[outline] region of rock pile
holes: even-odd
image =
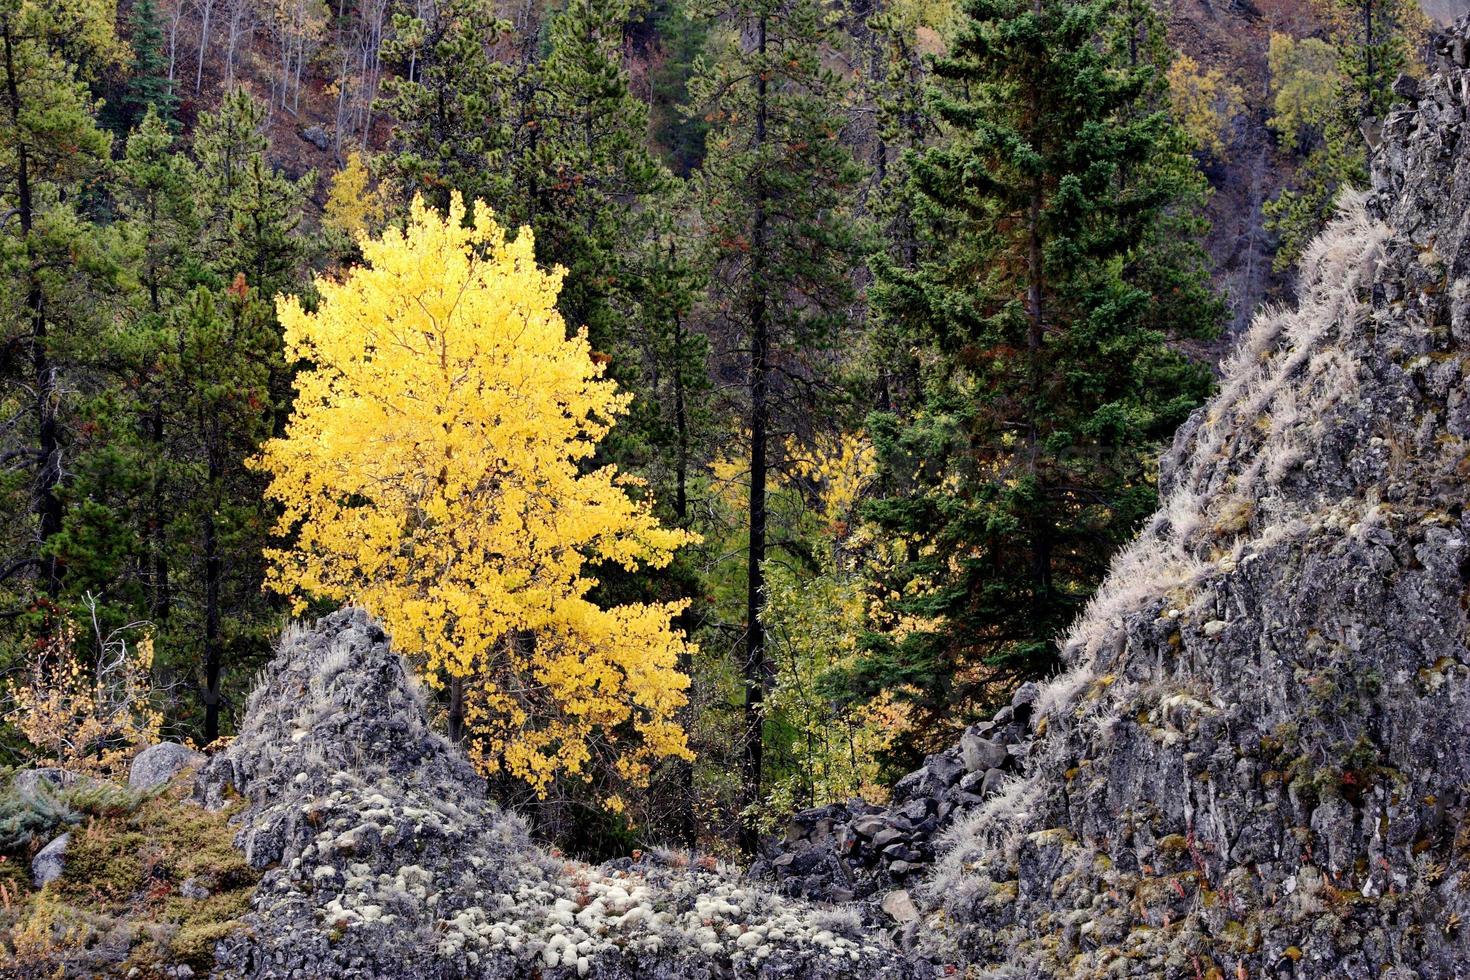
[[[958,817],[999,791],[1009,777],[1019,772],[1030,746],[1029,724],[1039,692],[1036,684],[1025,684],[991,720],[971,725],[955,746],[927,757],[923,766],[897,782],[889,805],[880,807],[858,799],[800,811],[791,818],[784,837],[766,841],[759,859],[751,867],[753,877],[775,881],[782,893],[831,903],[865,899],[903,886],[919,876],[933,863],[938,836]]]
[[[608,980],[692,980],[696,978],[928,978],[943,968],[901,952],[882,936],[866,934],[856,913],[784,900],[712,860],[662,854],[625,867],[592,867],[551,856],[529,841],[523,823],[486,799],[485,787],[458,750],[427,726],[422,698],[382,632],[362,612],[343,611],[287,636],[260,689],[252,696],[241,733],[199,776],[197,798],[209,805],[240,795],[246,800],[238,841],[251,864],[267,870],[253,898],[247,931],[222,943],[216,955],[224,977],[445,978],[604,978]]]

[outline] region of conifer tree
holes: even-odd
[[[269,168],[261,105],[243,93],[230,93],[215,112],[202,114],[194,137],[195,158],[182,152],[168,126],[151,108],[130,138],[112,184],[117,260],[137,287],[121,294],[115,326],[91,358],[98,393],[84,404],[88,442],[76,454],[63,542],[74,572],[67,591],[105,595],[107,615],[151,621],[161,640],[158,667],[197,680],[202,707],[196,729],[206,743],[221,734],[230,673],[265,651],[278,613],[261,591],[269,518],[261,497],[265,480],[244,466],[271,431],[290,391],[290,375],[280,355],[280,328],[252,281],[276,289],[294,282],[305,252],[298,230],[303,187]],[[192,726],[197,720],[185,711],[171,719]]]
[[[495,57],[495,49],[510,27],[497,17],[491,0],[442,0],[422,7],[423,15],[394,14],[392,37],[383,42],[382,56],[391,73],[385,80],[380,106],[396,123],[388,151],[381,159],[387,176],[406,201],[416,194],[445,212],[455,191],[472,200],[484,200],[503,214],[510,194],[507,171],[512,140],[509,67]],[[513,227],[519,215],[506,215]]]
[[[671,178],[647,148],[648,110],[632,96],[623,62],[623,29],[632,14],[628,0],[571,0],[550,24],[549,52],[538,73],[539,136],[534,156],[522,165],[541,173],[535,221],[540,261],[564,266],[569,272],[558,306],[569,322],[586,325],[595,349],[629,358],[634,352],[614,350],[629,338],[617,336],[629,293],[639,287],[634,261],[640,253],[630,246],[648,240],[658,203],[654,197],[672,192]]]
[[[875,292],[885,315],[924,350],[923,401],[911,414],[878,413],[870,419],[889,494],[867,512],[893,543],[899,557],[878,591],[868,656],[855,678],[861,691],[900,691],[918,711],[919,740],[981,708],[1017,679],[1042,674],[1054,664],[1053,644],[1104,571],[1108,556],[1153,504],[1147,458],[1206,391],[1208,374],[1169,349],[1166,329],[1208,331],[1219,305],[1204,301],[1160,319],[1166,277],[1148,267],[1180,185],[1170,158],[1182,146],[1163,112],[1148,103],[1153,67],[1109,50],[1106,0],[967,0],[963,27],[935,71],[940,81],[931,96],[944,136],[914,163],[923,256],[911,273],[889,263]],[[1199,276],[1187,266],[1171,275]]]
[[[248,286],[268,296],[293,285],[300,264],[307,256],[305,239],[298,232],[305,200],[317,181],[312,171],[294,180],[276,170],[268,160],[269,141],[265,133],[267,106],[242,89],[227,93],[216,110],[201,114],[194,141],[196,209],[203,218],[204,256],[223,286],[232,283],[236,274],[244,274]]]
[[[28,582],[53,601],[60,596],[66,565],[56,546],[64,525],[63,461],[68,433],[67,359],[98,306],[93,288],[100,257],[98,235],[76,207],[74,190],[93,182],[107,161],[111,139],[97,127],[95,103],[77,69],[78,57],[106,65],[120,54],[107,6],[93,3],[62,4],[21,0],[0,5],[0,199],[5,232],[0,237],[0,325],[5,334],[0,371],[8,385],[3,395],[6,440],[1,458],[9,469],[5,490],[13,502],[7,540],[17,545],[0,566],[0,582]]]
[[[699,60],[690,88],[694,112],[710,120],[706,160],[698,182],[711,266],[710,314],[730,336],[729,370],[743,373],[749,488],[745,640],[742,670],[745,703],[743,789],[746,805],[759,800],[762,772],[763,697],[771,679],[764,624],[768,473],[781,440],[773,437],[774,426],[790,426],[793,414],[831,394],[828,362],[841,334],[853,293],[851,273],[862,250],[850,207],[861,171],[842,142],[844,85],[822,60],[830,29],[819,0],[723,0],[702,10],[725,25],[710,55]],[[742,844],[749,851],[755,843],[754,826],[747,821]]]
[[[131,63],[128,71],[123,102],[131,118],[138,118],[151,108],[165,123],[175,123],[179,100],[172,81],[168,76],[168,65],[164,50],[164,37],[155,0],[135,0],[128,14],[128,40],[131,51]]]

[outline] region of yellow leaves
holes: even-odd
[[[323,223],[326,228],[354,238],[367,234],[382,225],[385,209],[383,199],[378,190],[370,187],[368,168],[360,152],[354,151],[349,154],[346,165],[331,177],[327,201],[325,205]]]
[[[1193,139],[1199,148],[1221,159],[1226,155],[1229,130],[1234,118],[1244,111],[1244,96],[1239,86],[1228,79],[1221,68],[1203,69],[1191,56],[1179,55],[1170,66],[1167,75],[1173,112],[1176,121]]]
[[[835,438],[826,434],[818,434],[811,448],[802,451],[792,437],[787,438],[787,451],[792,458],[791,475],[807,478],[817,485],[820,496],[819,504],[824,517],[833,524],[847,517],[858,503],[861,494],[877,473],[877,451],[862,431],[843,433]]]
[[[628,402],[591,356],[584,331],[570,335],[555,306],[563,271],[537,268],[529,229],[509,240],[484,207],[468,212],[457,196],[446,219],[415,200],[407,226],[359,240],[366,263],[337,282],[318,280],[320,306],[309,314],[294,297],[277,301],[289,356],[314,365],[298,377],[298,397],[284,437],[269,442],[255,464],[272,475],[268,493],[283,509],[277,531],[295,544],[271,551],[270,587],[297,597],[308,594],[361,605],[382,620],[397,644],[429,673],[465,679],[472,756],[484,772],[509,772],[544,793],[556,777],[632,759],[628,772],[646,777],[648,759],[688,753],[675,719],[687,681],[675,668],[686,641],[670,624],[677,604],[632,604],[604,610],[587,601],[590,560],[662,567],[693,535],[659,526],[647,501],[632,500],[615,468],[581,469]],[[613,737],[629,727],[637,739]]]
[[[7,683],[4,716],[47,761],[69,770],[110,778],[125,776],[134,753],[158,740],[163,717],[153,703],[150,671],[154,655],[152,635],[144,633],[131,648],[124,636],[116,634],[98,640],[92,657],[84,661],[74,623],[58,623],[55,633],[33,649],[21,674]]]

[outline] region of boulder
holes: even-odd
[[[207,759],[204,755],[178,743],[165,742],[151,746],[139,753],[134,759],[130,770],[128,784],[133,790],[149,790],[167,783],[184,770],[196,768],[204,764]]]
[[[323,152],[331,147],[331,138],[321,126],[313,125],[302,130],[300,134],[301,138]]]
[[[998,742],[967,733],[961,738],[960,746],[966,769],[971,773],[1002,766],[1007,758],[1006,746]]]
[[[45,791],[54,791],[74,785],[82,776],[57,767],[41,767],[21,770],[12,776],[11,787],[19,795],[25,797],[34,797]],[[44,783],[45,790],[41,789]]]
[[[71,832],[66,832],[51,841],[32,859],[31,866],[32,879],[35,886],[40,888],[57,879],[62,875],[64,868],[64,857],[71,838]]]
[[[880,904],[881,909],[897,924],[902,925],[918,920],[920,915],[908,891],[903,889],[896,889],[886,894]]]

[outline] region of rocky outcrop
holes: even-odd
[[[1414,102],[1385,119],[1370,193],[1346,198],[1340,216],[1303,260],[1297,307],[1263,311],[1223,369],[1221,392],[1182,429],[1161,467],[1162,509],[1125,554],[1063,647],[1069,670],[1038,692],[1024,773],[956,822],[919,897],[930,913],[922,939],[932,951],[1008,977],[1458,977],[1470,968],[1470,513],[1464,508],[1470,449],[1470,23],[1463,19],[1440,49],[1439,69],[1422,84],[1398,89]]]
[[[360,612],[345,611],[287,635],[262,687],[252,697],[240,735],[200,774],[197,796],[209,805],[244,797],[238,843],[254,866],[267,869],[252,902],[247,931],[220,944],[218,974],[232,977],[487,978],[770,978],[929,977],[943,970],[864,930],[851,911],[807,905],[775,896],[712,860],[664,853],[621,867],[593,867],[555,857],[532,844],[521,821],[486,799],[485,786],[456,748],[427,727],[422,697],[383,633]]]

